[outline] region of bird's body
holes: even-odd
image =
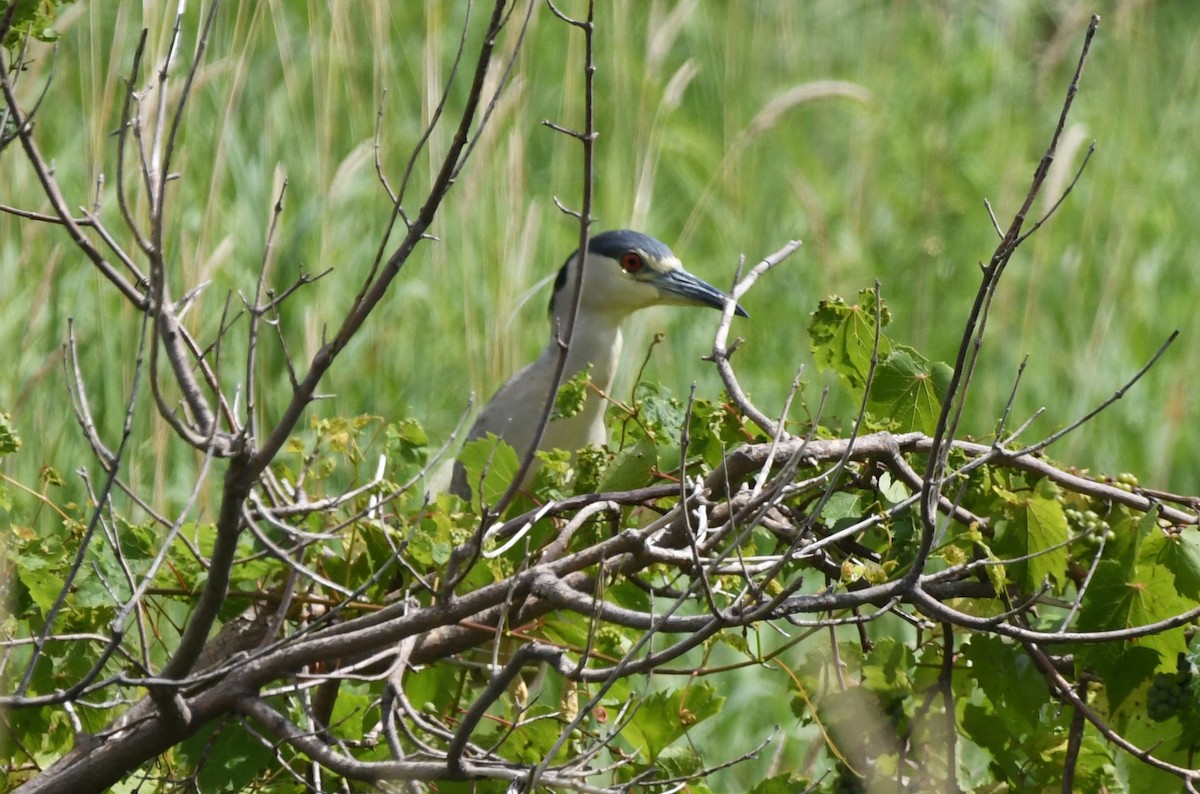
[[[501,387],[478,416],[467,437],[468,442],[493,434],[512,446],[520,457],[532,448],[540,414],[553,385],[561,338],[565,338],[576,281],[582,269],[584,280],[564,372],[564,382],[590,367],[591,384],[606,394],[617,372],[623,345],[621,323],[636,310],[658,304],[699,305],[722,308],[728,296],[685,271],[672,251],[657,239],[627,229],[601,233],[591,238],[585,258],[573,253],[559,271],[550,305],[552,324],[550,341],[537,360],[520,370]],[[595,395],[589,395],[580,413],[550,422],[537,448],[575,450],[590,445],[603,446],[607,440],[604,419],[606,402]],[[462,466],[456,466],[451,491],[467,498],[471,489]],[[739,305],[737,314],[746,316]]]

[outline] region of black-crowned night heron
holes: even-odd
[[[552,320],[551,340],[539,358],[511,377],[481,411],[467,437],[467,443],[493,433],[522,456],[529,452],[541,413],[551,387],[559,351],[558,336],[564,334],[578,275],[582,270],[584,280],[564,375],[566,381],[591,366],[590,379],[598,389],[606,394],[616,373],[622,350],[621,323],[634,311],[656,305],[704,306],[721,309],[729,296],[686,271],[669,247],[653,237],[631,230],[607,231],[590,238],[586,257],[571,254],[557,275],[549,307]],[[603,446],[606,441],[604,414],[607,402],[590,394],[581,413],[549,422],[538,449],[576,450],[589,445]],[[457,465],[450,491],[468,499],[472,488],[461,465]],[[736,314],[748,316],[739,305]]]

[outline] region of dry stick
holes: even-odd
[[[938,681],[938,685],[943,697],[943,706],[946,723],[949,787],[950,791],[958,792],[956,753],[957,731],[953,686],[954,658],[954,647],[953,624],[944,621],[942,625],[944,637],[943,662]]]
[[[508,86],[519,55],[523,48],[524,42],[531,23],[533,11],[538,0],[528,0],[526,14],[518,31],[512,52],[497,81],[496,88],[481,115],[479,124],[474,135],[464,149],[460,156],[457,168],[453,171],[453,178],[457,179],[459,174],[481,139],[504,91]],[[502,21],[501,26],[506,25],[508,20],[515,11],[516,2]]]
[[[1015,454],[1024,455],[1030,455],[1041,451],[1066,435],[1085,424],[1101,412],[1119,400],[1153,367],[1179,335],[1180,331],[1176,328],[1160,346],[1147,363],[1132,376],[1127,382],[1101,403],[1078,419],[1056,432],[1051,434],[1041,441],[1020,450]]]
[[[484,506],[484,515],[478,537],[498,518],[516,496],[536,457],[537,449],[549,423],[558,391],[564,380],[568,354],[572,343],[583,291],[584,276],[582,265],[588,253],[594,185],[594,147],[597,134],[595,124],[594,0],[589,0],[586,20],[582,22],[565,16],[548,0],[548,5],[554,15],[569,25],[583,30],[585,39],[584,81],[585,95],[585,114],[583,132],[572,131],[546,121],[544,125],[580,140],[582,151],[582,192],[579,219],[578,272],[564,326],[554,330],[558,353],[551,384],[542,406],[529,449],[525,450],[519,466],[508,486],[494,506]]]
[[[131,569],[122,544],[120,534],[112,529],[116,521],[110,498],[107,508],[110,520],[102,522],[108,542],[120,567],[125,580],[126,587],[132,592],[136,587],[136,578]],[[145,614],[140,604],[136,608],[137,649],[141,652],[139,667],[144,674],[148,674],[152,668],[150,643],[145,622]],[[92,504],[98,504],[90,477],[85,470],[81,470],[80,475]],[[111,587],[106,587],[109,593],[110,601],[116,603],[121,600]],[[97,570],[97,576],[102,578],[101,573]]]
[[[1027,195],[987,266],[983,270],[983,279],[967,319],[952,375],[939,414],[921,494],[921,534],[918,549],[910,569],[901,580],[907,589],[916,585],[933,544],[936,527],[936,505],[951,447],[947,440],[952,434],[950,418],[957,402],[960,411],[965,399],[965,379],[969,377],[968,357],[972,348],[981,337],[986,321],[984,314],[1006,265],[1021,241],[1020,233],[1026,217],[1041,189],[1053,159],[1078,87],[1084,65],[1099,22],[1099,16],[1092,16],[1077,66],[1065,98],[1057,124],[1049,145],[1039,164]]]
[[[882,316],[880,284],[876,279],[874,286],[875,314],[875,327],[873,337],[873,346],[858,412],[853,425],[850,437],[846,439],[843,453],[837,460],[828,482],[816,504],[809,511],[809,516],[819,516],[836,489],[838,478],[850,461],[866,415],[870,392],[878,369],[878,357],[880,340],[882,336]],[[803,586],[803,579],[798,577],[793,583],[784,587],[766,603],[752,609],[752,614],[763,616],[770,614],[789,597]],[[770,578],[774,579],[799,548],[804,536],[802,531],[790,544]],[[795,455],[797,465],[799,458],[801,447]],[[810,438],[816,431],[815,424],[810,433]]]
[[[324,767],[350,779],[369,782],[388,780],[434,781],[448,779],[450,770],[443,761],[366,762],[334,752],[319,738],[301,731],[284,716],[257,697],[246,696],[236,700],[235,709],[239,713],[252,718],[273,735],[293,746]],[[514,763],[485,764],[464,761],[459,779],[479,778],[506,781],[520,781],[528,775],[525,769]],[[547,786],[597,794],[608,794],[616,790],[598,788],[552,774],[545,781]]]
[[[445,601],[468,574],[480,555],[484,538],[491,533],[492,527],[515,497],[535,461],[538,447],[549,423],[558,391],[564,380],[567,360],[574,333],[575,322],[581,303],[584,276],[580,266],[563,328],[554,328],[554,340],[558,348],[553,377],[539,415],[529,449],[524,451],[517,470],[494,506],[484,504],[482,488],[477,488],[482,515],[479,526],[468,541],[454,550],[448,563],[443,585],[439,593],[439,600]],[[552,13],[571,25],[585,31],[585,125],[582,133],[543,120],[543,125],[579,140],[582,145],[583,169],[582,205],[579,214],[580,235],[577,256],[581,266],[589,246],[594,174],[594,143],[597,136],[594,118],[594,73],[592,12],[593,4],[590,0],[588,22],[582,23],[564,16],[548,1]]]
[[[253,480],[266,468],[285,443],[313,396],[319,383],[340,353],[355,335],[387,291],[432,222],[437,211],[453,183],[452,177],[458,156],[465,145],[481,99],[484,81],[488,72],[505,0],[496,0],[491,20],[485,33],[474,75],[463,113],[447,153],[426,199],[404,239],[390,257],[376,279],[364,290],[361,300],[355,301],[333,338],[324,344],[313,357],[309,369],[268,437],[249,459],[245,474]]]
[[[557,666],[564,660],[564,651],[538,642],[520,647],[499,672],[495,674],[463,717],[446,752],[447,766],[452,776],[457,777],[463,774],[463,752],[472,733],[491,705],[504,694],[508,686],[520,673],[526,663],[537,661]]]
[[[782,420],[778,427],[767,415],[753,404],[740,386],[729,360],[733,350],[726,345],[734,311],[740,298],[749,290],[761,275],[776,266],[801,247],[802,241],[792,240],[759,262],[732,290],[730,299],[726,301],[715,336],[711,356],[705,357],[714,363],[731,398],[747,416],[770,436],[786,437],[786,433],[782,428]]]
[[[68,318],[68,339],[65,345],[66,351],[63,362],[67,378],[68,391],[76,417],[84,436],[93,452],[99,460],[104,471],[108,472],[113,466],[114,456],[101,439],[91,412],[83,375],[78,356],[78,350],[74,330],[74,318]]]
[[[0,61],[0,87],[24,152],[57,216],[75,244],[110,283],[137,308],[144,310],[147,305],[145,297],[116,270],[90,241],[67,208],[67,204],[52,172],[33,140],[28,119],[22,114],[9,78],[7,66]]]
[[[3,42],[11,28],[17,7],[17,3],[8,3],[2,18],[0,16],[0,42]],[[4,71],[7,75],[8,68],[6,64],[0,63],[0,71]],[[0,116],[0,121],[7,122],[7,116]],[[4,125],[0,125],[0,132],[4,129]],[[19,58],[18,65],[19,67],[21,62]]]
[[[150,306],[156,315],[158,343],[162,345],[175,380],[199,430],[185,433],[181,424],[172,426],[196,449],[200,449],[216,423],[216,419],[195,378],[182,341],[183,335],[179,321],[168,309],[168,294],[163,233],[167,181],[171,178],[170,169],[179,127],[205,51],[220,1],[215,0],[210,7],[197,41],[196,50],[181,93],[176,105],[161,162],[156,162],[159,177],[151,190],[151,279],[154,294]],[[181,12],[177,17],[170,50],[160,69],[160,107],[155,133],[155,155],[161,139],[163,114],[165,110],[167,73],[178,39]],[[156,344],[151,350],[151,382],[161,409],[163,402],[158,396],[156,369]],[[152,173],[146,172],[147,180],[153,182]]]
[[[117,135],[116,187],[118,206],[127,229],[132,234],[139,249],[146,255],[152,255],[151,243],[145,236],[135,219],[127,198],[125,184],[125,168],[124,161],[132,108],[136,94],[135,89],[149,31],[143,27],[134,56],[133,63],[129,74]],[[139,285],[148,283],[145,276],[139,273]],[[140,117],[140,99],[139,101],[139,119]]]
[[[686,544],[692,564],[700,581],[702,595],[711,614],[720,617],[721,611],[716,602],[716,598],[710,582],[708,569],[701,564],[699,553],[699,539],[691,523],[690,510],[685,507],[681,512],[682,524],[686,538]],[[686,505],[689,497],[687,482],[687,460],[690,437],[689,431],[694,403],[696,386],[694,381],[691,386],[680,433],[680,476],[678,498],[679,504]],[[706,509],[701,505],[698,512]],[[729,523],[733,525],[732,514]]]
[[[1200,606],[1178,615],[1151,623],[1125,629],[1087,632],[1043,632],[1003,623],[996,623],[990,618],[982,618],[967,614],[946,605],[925,590],[921,583],[906,595],[922,611],[938,620],[947,620],[965,629],[980,631],[988,631],[1025,642],[1034,642],[1042,645],[1080,643],[1096,644],[1117,641],[1127,641],[1157,634],[1186,625],[1200,617]]]
[[[1062,791],[1066,794],[1071,794],[1074,790],[1074,779],[1083,738],[1086,719],[1081,711],[1073,708],[1073,715],[1069,728],[1067,749],[1064,762],[1062,782]],[[1084,680],[1078,681],[1076,694],[1080,701],[1086,702],[1088,681]]]
[[[286,177],[282,182],[269,222],[261,259],[254,297],[249,307],[249,319],[247,333],[247,347],[245,373],[245,420],[243,428],[249,440],[257,437],[257,422],[256,418],[257,394],[256,368],[259,332],[262,315],[258,308],[261,302],[271,255],[274,245],[275,235],[283,208],[283,201],[288,185]]]
[[[54,625],[86,557],[87,551],[113,487],[133,429],[133,416],[137,401],[146,341],[148,317],[143,317],[142,332],[122,428],[121,438],[110,460],[110,466],[86,527],[81,534],[75,556],[52,605],[46,613],[43,625],[35,642],[20,682],[16,689],[16,694],[22,697],[29,687],[47,637],[52,633]],[[119,643],[119,636],[112,640],[99,660],[83,680],[89,682],[94,679]],[[67,689],[74,696],[85,684],[78,683]]]

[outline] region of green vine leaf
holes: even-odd
[[[483,504],[495,504],[501,497],[516,474],[520,466],[518,455],[512,447],[492,433],[488,433],[485,437],[466,443],[459,455],[458,460],[465,468],[467,475],[467,481],[475,491],[482,476],[482,493],[478,495]]]
[[[699,683],[685,688],[654,693],[648,697],[630,721],[623,734],[650,762],[654,762],[662,751],[698,723],[720,712],[725,699],[717,694],[716,688],[707,683]]]
[[[866,384],[876,335],[876,302],[874,290],[867,289],[859,292],[857,304],[847,304],[840,296],[832,296],[820,302],[809,328],[813,356],[820,371],[834,371],[856,396],[861,396]],[[886,357],[892,350],[890,339],[882,335],[879,341],[879,357]],[[885,304],[879,306],[879,323],[881,328],[890,323],[890,315]]]
[[[551,420],[570,418],[576,416],[581,413],[589,396],[590,376],[592,365],[588,366],[562,384],[555,396],[554,406],[551,415]]]
[[[913,349],[905,346],[897,346],[877,367],[868,403],[868,410],[897,422],[899,432],[917,431],[932,434],[936,428],[944,391],[938,388],[938,379],[934,375],[935,366]]]
[[[14,427],[12,426],[9,414],[0,412],[0,456],[14,453],[21,448],[22,442]]]
[[[641,438],[634,444],[626,447],[616,454],[599,480],[598,491],[603,492],[627,490],[645,485],[652,479],[652,475],[657,467],[657,452],[655,444],[648,438]]]
[[[1175,576],[1161,565],[1138,565],[1129,574],[1121,561],[1101,560],[1085,594],[1079,618],[1079,629],[1087,631],[1120,630],[1151,624],[1189,610],[1195,603],[1175,590]],[[1161,665],[1169,661],[1173,665],[1177,653],[1186,650],[1183,626],[1136,639],[1136,646],[1158,650]],[[1093,658],[1091,650],[1086,646],[1080,649],[1081,658],[1086,661]]]
[[[1200,541],[1195,532],[1186,531],[1170,533],[1156,533],[1147,538],[1140,551],[1139,560],[1147,565],[1160,566],[1174,577],[1175,589],[1183,596],[1194,601],[1200,601]]]

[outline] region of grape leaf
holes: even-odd
[[[481,499],[483,504],[493,504],[497,502],[515,476],[519,467],[519,459],[514,449],[494,434],[488,433],[486,437],[474,440],[465,444],[458,458],[466,470],[468,482],[475,491],[482,475],[483,481]]]
[[[903,346],[897,346],[877,367],[871,389],[868,410],[896,421],[898,432],[917,431],[932,433],[935,429],[941,406],[942,394],[936,387],[929,362],[913,349]]]
[[[680,689],[657,692],[646,698],[623,732],[623,736],[627,739],[653,762],[665,748],[688,731],[692,726],[718,713],[725,699],[717,695],[716,689],[711,684],[699,683]]]
[[[840,296],[832,296],[820,302],[813,316],[809,331],[813,354],[819,370],[835,372],[858,397],[862,395],[875,345],[876,325],[876,304],[873,290],[864,290],[859,293],[859,303],[850,306]],[[884,357],[891,352],[891,342],[882,334],[879,343],[879,356]],[[886,326],[890,319],[886,305],[880,305],[880,327]]]

